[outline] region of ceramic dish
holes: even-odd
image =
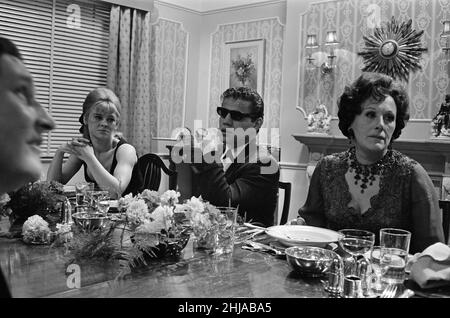
[[[279,225],[277,226],[273,226],[268,228],[266,233],[271,237],[277,240],[283,244],[289,246],[309,246],[326,247],[329,243],[337,242],[341,234],[335,231],[323,228],[310,226],[292,225]]]

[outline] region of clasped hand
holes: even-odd
[[[84,161],[89,157],[94,156],[94,151],[91,143],[88,139],[84,138],[73,138],[72,140],[67,142],[60,147],[60,151],[62,151],[69,154],[77,156],[80,159]]]

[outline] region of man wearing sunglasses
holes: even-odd
[[[218,206],[239,206],[239,215],[244,217],[244,221],[264,226],[270,226],[274,224],[278,190],[279,172],[278,164],[274,158],[263,149],[258,147],[256,143],[256,137],[263,123],[264,111],[264,104],[262,99],[256,91],[247,87],[228,88],[221,96],[221,106],[216,109],[219,116],[219,126],[223,139],[223,148],[218,150],[219,155],[213,155],[217,160],[205,160],[201,163],[193,163],[194,181],[197,185],[194,195],[200,195],[212,204]]]

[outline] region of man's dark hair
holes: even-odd
[[[239,99],[239,100],[248,101],[252,103],[252,113],[254,116],[253,118],[254,120],[260,117],[264,117],[264,104],[263,100],[256,90],[248,87],[232,87],[224,91],[220,99],[222,103],[225,98],[231,98],[236,100]]]
[[[8,54],[13,56],[21,60],[22,60],[21,54],[20,53],[18,49],[13,42],[6,38],[0,36],[0,57],[5,54]],[[1,68],[0,71],[1,73]]]

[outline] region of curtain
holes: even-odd
[[[110,16],[110,29],[107,84],[117,94],[122,104],[120,129],[127,141],[134,145],[140,156],[151,151],[152,134],[156,129],[157,108],[155,103],[151,103],[150,79],[151,75],[151,55],[152,33],[150,21],[150,12],[118,6],[112,6]]]

